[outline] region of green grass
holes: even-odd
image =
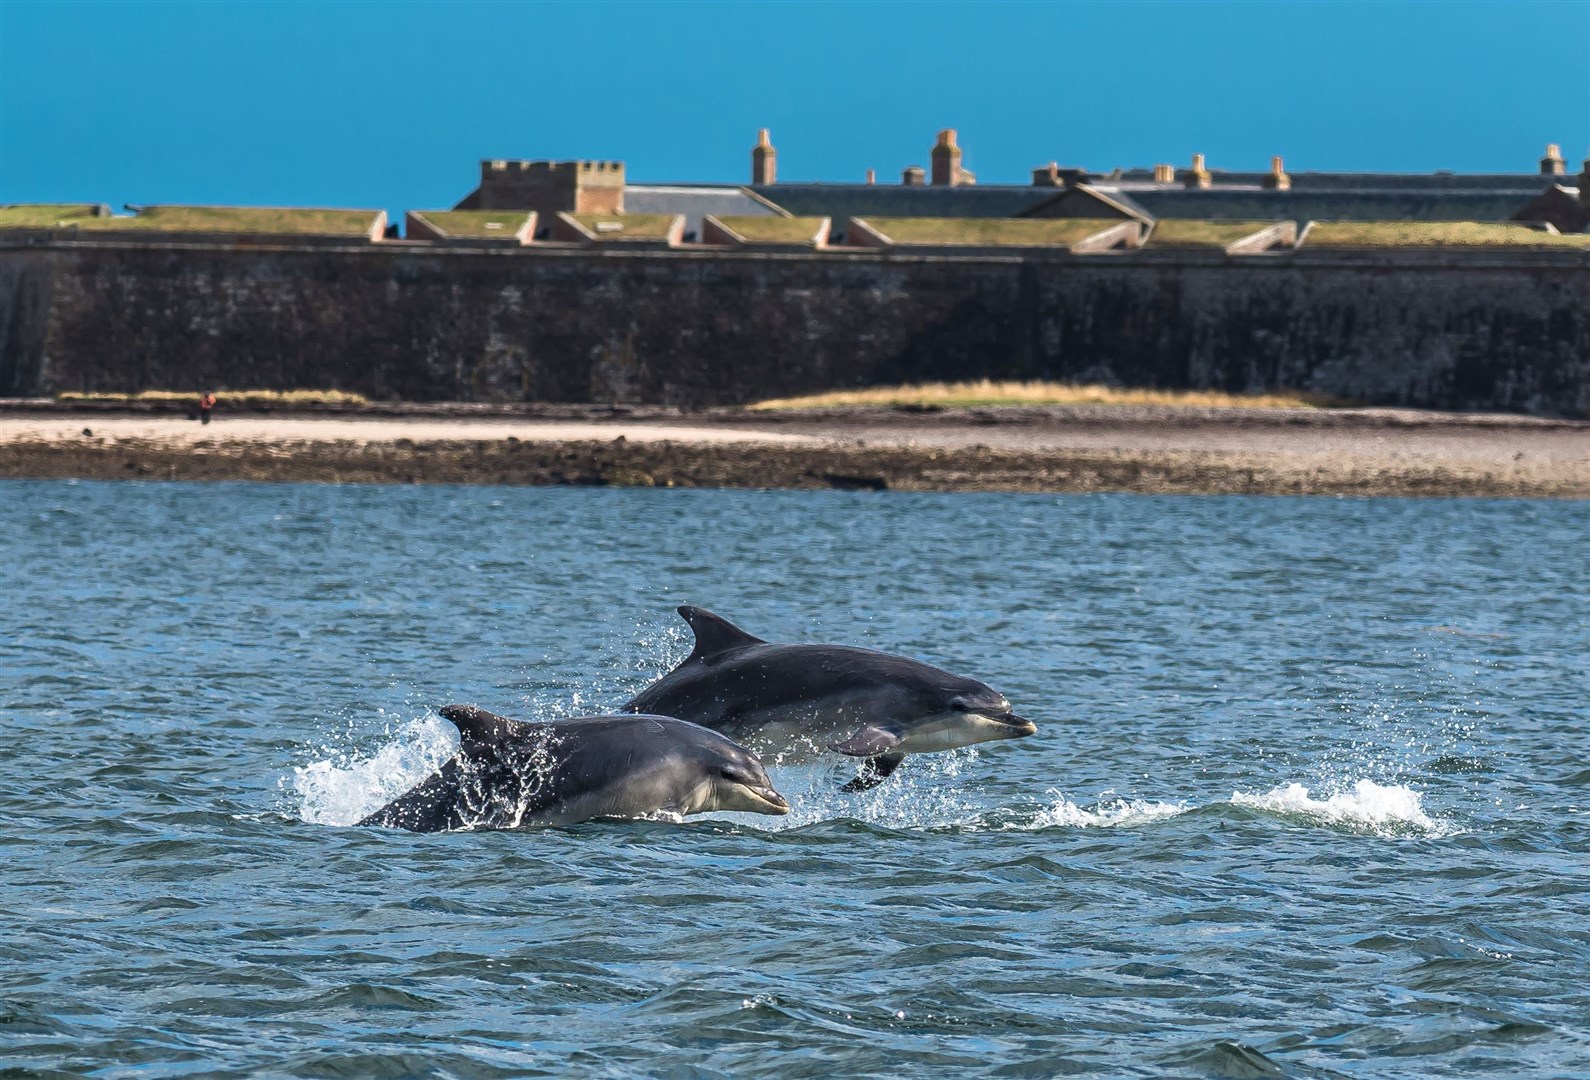
[[[999,382],[984,380],[975,382],[941,383],[832,392],[795,398],[765,400],[749,407],[758,410],[783,410],[838,407],[912,405],[916,406],[969,407],[1009,405],[1144,405],[1178,407],[1317,408],[1346,404],[1324,396],[1297,391],[1279,391],[1267,394],[1233,394],[1217,391],[1132,389],[1047,382]]]
[[[576,214],[571,216],[600,240],[607,239],[633,239],[662,240],[667,238],[667,234],[674,221],[674,216],[665,214],[616,215],[609,214]],[[615,228],[606,227],[614,224],[619,227]]]
[[[867,225],[901,245],[929,245],[948,244],[994,246],[1067,247],[1103,230],[1124,223],[1120,221],[1083,219],[1016,219],[867,217],[861,220]]]
[[[529,219],[527,211],[465,210],[445,211],[414,211],[444,235],[452,237],[485,238],[513,238]]]
[[[93,218],[98,210],[98,204],[15,204],[0,207],[0,228],[48,228],[81,224],[86,219]]]
[[[330,404],[364,405],[369,400],[360,394],[336,390],[295,390],[291,391],[251,390],[230,391],[217,389],[213,391],[221,403],[246,406],[259,405]],[[148,390],[133,394],[64,392],[55,396],[58,401],[133,402],[191,402],[196,404],[202,390],[186,391]]]
[[[1569,249],[1590,247],[1590,234],[1553,235],[1521,224],[1466,222],[1327,222],[1314,224],[1302,242],[1307,247],[1481,247]]]
[[[1277,224],[1273,221],[1240,221],[1232,222],[1177,219],[1159,219],[1149,237],[1147,247],[1225,248],[1229,245]]]
[[[768,243],[797,244],[810,243],[824,219],[820,217],[729,216],[717,218],[720,222],[746,239],[749,243]]]
[[[368,234],[374,221],[375,211],[302,208],[214,207],[192,206],[149,206],[135,216],[93,217],[74,222],[85,230],[145,231],[154,232],[224,232],[295,235],[363,236]]]

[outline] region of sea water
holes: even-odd
[[[11,1075],[602,1076],[1239,1076],[1590,1075],[1590,503],[1543,502],[0,482],[0,675],[5,708],[0,777],[0,1063]],[[793,812],[434,835],[348,827],[445,760],[456,738],[435,709],[459,701],[530,719],[609,710],[690,651],[674,606],[703,604],[769,640],[845,642],[902,652],[990,682],[1040,726],[1034,738],[911,759],[877,790],[847,795],[842,760],[772,769]]]

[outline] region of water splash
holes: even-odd
[[[1039,812],[1026,827],[1033,829],[1060,827],[1086,828],[1131,826],[1164,820],[1184,814],[1193,807],[1182,801],[1173,802],[1139,799],[1114,798],[1102,800],[1090,807],[1084,807],[1067,799],[1057,791],[1051,790],[1049,794],[1057,800],[1053,805]]]
[[[370,755],[345,748],[323,746],[317,751],[328,756],[296,768],[278,783],[296,816],[307,823],[342,826],[351,825],[410,790],[435,771],[457,750],[456,732],[438,716],[428,715],[403,722],[390,732],[392,739]]]
[[[836,820],[848,820],[887,829],[916,830],[978,826],[986,809],[964,783],[979,757],[976,746],[947,752],[910,756],[898,771],[872,790],[850,793],[839,789],[854,773],[854,759],[836,759],[833,755],[804,763],[769,766],[775,788],[791,803],[791,813],[777,818],[745,814],[712,815],[766,831],[784,831]]]
[[[1294,782],[1280,785],[1262,794],[1234,792],[1231,799],[1233,805],[1289,817],[1297,817],[1381,835],[1407,834],[1410,830],[1430,835],[1446,835],[1450,830],[1446,823],[1432,817],[1424,810],[1420,793],[1404,785],[1380,784],[1368,779],[1359,779],[1350,787],[1316,799],[1306,785]]]

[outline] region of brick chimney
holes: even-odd
[[[962,181],[962,170],[961,166],[962,152],[956,143],[956,129],[944,129],[939,132],[936,145],[931,152],[931,181],[934,186],[958,186]]]
[[[1154,182],[1160,184],[1167,184],[1174,183],[1175,179],[1175,170],[1173,166],[1169,164],[1155,164],[1153,171]]]
[[[752,175],[751,184],[756,185],[772,185],[776,183],[776,150],[769,141],[769,129],[759,129],[758,141],[751,154],[752,162]]]
[[[1566,171],[1566,164],[1561,152],[1559,144],[1547,144],[1545,155],[1540,159],[1539,164],[1540,175],[1564,175]]]
[[[1032,172],[1032,186],[1039,187],[1064,187],[1064,182],[1060,174],[1057,162],[1051,162],[1045,166],[1035,168]]]
[[[910,166],[902,171],[902,186],[923,186],[926,181],[926,171],[920,166]]]
[[[1183,181],[1185,188],[1207,189],[1212,186],[1212,176],[1205,166],[1205,155],[1199,153],[1193,155],[1191,167]]]
[[[1265,189],[1281,191],[1290,190],[1291,184],[1290,178],[1284,170],[1282,157],[1274,156],[1271,160],[1271,170],[1262,180],[1262,185]]]
[[[875,184],[876,180],[876,176],[875,169],[869,167],[866,171],[866,184],[870,186]]]

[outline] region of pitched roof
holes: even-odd
[[[780,210],[744,188],[735,186],[683,185],[626,185],[624,193],[625,214],[668,215],[683,215],[686,219],[686,231],[700,237],[703,216],[726,217],[782,216]]]
[[[1053,188],[999,185],[925,186],[809,183],[754,186],[751,190],[796,216],[829,216],[836,222],[853,217],[929,217],[1014,218],[1033,205],[1055,194]]]

